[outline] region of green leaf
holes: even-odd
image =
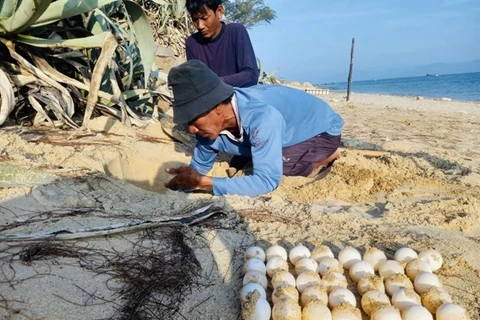
[[[87,30],[89,30],[94,35],[102,33],[109,30],[108,25],[108,23],[104,17],[96,11],[91,14],[87,24]]]
[[[8,18],[0,21],[0,35],[5,34],[14,34],[19,33],[25,30],[31,26],[49,7],[52,0],[23,0],[13,14]]]
[[[34,27],[47,24],[52,23],[59,20],[71,17],[88,12],[94,9],[102,7],[118,0],[98,0],[94,1],[90,0],[59,0],[52,3],[46,12],[36,21]]]
[[[13,15],[17,8],[18,1],[16,0],[10,0],[8,1],[0,1],[1,2],[0,7],[0,21],[7,18],[11,17]]]
[[[176,0],[174,5],[175,7],[175,16],[177,20],[181,18],[183,15],[186,9],[186,0]]]
[[[39,38],[27,35],[17,35],[16,39],[18,42],[37,47],[60,48],[82,49],[87,48],[97,48],[102,47],[104,41],[109,32],[104,32],[104,33],[93,36],[81,38],[61,40],[53,39],[49,39]]]
[[[153,63],[154,55],[154,39],[152,29],[149,20],[147,16],[141,7],[137,4],[131,1],[125,1],[124,3],[135,32],[136,37],[144,70],[145,87],[146,87],[149,79]]]

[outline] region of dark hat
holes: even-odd
[[[218,76],[199,60],[191,60],[171,69],[168,75],[168,84],[172,89],[174,98],[172,103],[173,111],[173,121],[176,123],[186,123],[191,121],[200,115],[210,110],[217,105],[228,98],[233,94],[233,87],[224,83]]]

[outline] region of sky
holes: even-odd
[[[253,27],[249,31],[256,55],[261,61],[263,70],[269,72],[276,71],[276,75],[286,80],[293,81],[320,83],[335,81],[345,81],[349,70],[351,41],[355,36],[354,80],[366,80],[371,77],[380,79],[398,76],[403,69],[403,74],[416,75],[415,68],[433,63],[463,63],[480,59],[480,0],[265,0],[265,4],[276,10],[277,18],[272,23]]]

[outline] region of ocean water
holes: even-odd
[[[454,100],[469,101],[480,101],[480,72],[474,73],[452,74],[446,75],[385,79],[362,81],[352,81],[351,88],[351,92],[381,94],[386,94],[408,96],[422,96],[426,98],[437,98],[448,97]],[[333,91],[346,91],[347,87],[347,82],[342,83],[329,83],[323,84],[320,86],[329,88]]]

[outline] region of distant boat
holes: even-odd
[[[437,73],[433,74],[426,74],[427,77],[437,77],[440,75]]]

